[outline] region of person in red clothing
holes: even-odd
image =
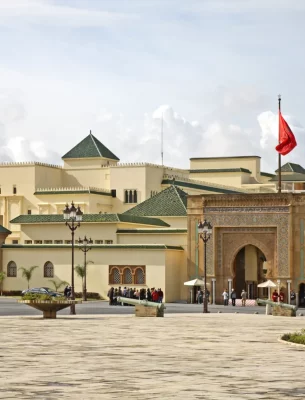
[[[280,290],[279,297],[280,302],[284,302],[284,294],[282,290]]]
[[[155,288],[152,293],[152,301],[154,302],[158,302],[159,295],[157,290]]]
[[[272,293],[272,300],[273,302],[277,302],[278,300],[279,295],[278,294],[277,290],[273,290],[275,291]]]

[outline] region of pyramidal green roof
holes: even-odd
[[[11,234],[12,232],[1,225],[0,226],[0,235],[2,233],[7,234]]]
[[[62,157],[62,159],[73,158],[88,158],[99,157],[111,159],[119,161],[119,158],[117,157],[106,147],[94,136],[92,134],[90,130],[90,134]]]
[[[298,164],[288,162],[282,166],[281,167],[281,172],[291,172],[305,174],[305,171],[303,167]],[[276,172],[280,171],[277,168]]]
[[[154,196],[148,199],[124,213],[126,215],[139,216],[187,216],[187,193],[182,190],[174,185],[171,186],[162,191]]]

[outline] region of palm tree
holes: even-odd
[[[82,286],[84,292],[84,283],[85,269],[84,265],[77,264],[79,265],[75,266],[75,270],[76,274],[80,277],[82,281]]]
[[[32,277],[33,271],[37,268],[39,267],[37,266],[33,266],[28,269],[24,268],[26,267],[21,267],[18,269],[22,271],[22,277],[23,277],[27,280],[28,284],[28,290],[29,288],[29,284]]]
[[[1,295],[2,297],[3,287],[3,282],[6,276],[6,273],[2,271],[0,273],[0,279],[1,291]]]
[[[88,270],[89,269],[85,270],[85,266],[79,264],[74,268],[77,275],[81,278],[82,282],[83,300],[85,297],[85,293],[84,280],[85,274],[88,274]],[[94,262],[92,261],[87,261],[86,265],[88,266],[88,264],[94,264]]]
[[[64,281],[59,281],[59,282],[55,280],[51,279],[49,279],[49,283],[50,282],[52,283],[54,287],[56,292],[60,290],[59,289],[63,286],[69,285],[68,284],[68,282]]]

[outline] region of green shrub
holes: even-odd
[[[96,292],[87,292],[87,298],[89,299],[93,299],[100,300],[101,298],[100,294]],[[82,292],[75,292],[75,298],[82,298]]]
[[[67,299],[63,296],[61,297],[57,297],[51,296],[47,294],[28,293],[27,293],[22,297],[23,300],[42,301],[64,301]]]
[[[13,290],[9,291],[4,291],[2,292],[3,296],[20,296],[22,295],[22,291],[20,290]]]
[[[302,329],[301,332],[289,333],[285,334],[282,336],[282,340],[288,341],[288,342],[300,344],[305,345],[305,329]]]

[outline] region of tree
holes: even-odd
[[[27,280],[28,284],[28,290],[29,288],[29,284],[32,277],[33,271],[37,268],[39,267],[37,266],[33,266],[28,269],[24,268],[26,267],[21,267],[18,269],[22,271],[22,277],[23,277]]]
[[[85,274],[88,274],[88,269],[85,270],[85,266],[79,264],[74,268],[77,275],[81,278],[82,282],[83,299],[84,297],[85,299],[85,293],[84,280]],[[85,264],[88,266],[88,264],[94,264],[94,262],[93,261],[89,261]]]
[[[77,275],[81,278],[82,282],[82,287],[83,285],[83,284],[85,273],[85,269],[84,265],[81,265],[79,264],[75,266],[75,271]]]
[[[3,289],[3,282],[6,276],[6,273],[2,271],[0,273],[0,279],[1,291],[1,295],[2,297]]]
[[[63,286],[69,285],[68,284],[68,282],[64,281],[58,281],[51,279],[49,279],[49,283],[50,281],[53,285],[55,289],[55,291],[59,291],[59,289]]]

